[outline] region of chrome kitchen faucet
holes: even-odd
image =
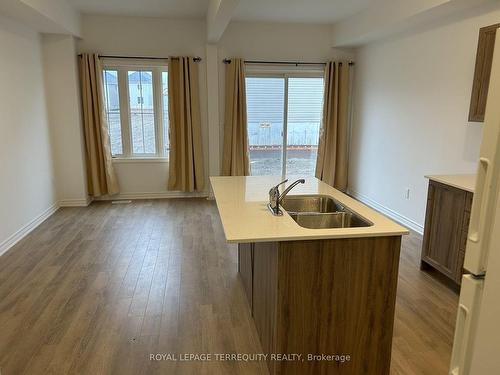
[[[273,215],[278,216],[284,215],[281,209],[280,210],[280,205],[283,199],[289,192],[292,189],[300,183],[305,183],[305,179],[299,179],[294,182],[283,191],[281,195],[279,193],[279,186],[289,181],[286,179],[270,189],[269,192],[269,202],[268,207],[271,211]]]

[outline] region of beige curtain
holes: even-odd
[[[82,96],[82,103],[86,162],[88,191],[89,195],[96,197],[104,195],[111,195],[119,192],[119,186],[113,169],[108,127],[105,119],[101,69],[98,54],[81,54],[79,68],[80,73]]]
[[[226,65],[225,90],[225,112],[224,135],[223,157],[222,174],[228,176],[245,176],[249,175],[249,163],[248,146],[247,123],[246,100],[245,77],[245,67],[243,59],[232,59],[230,63]]]
[[[349,83],[350,65],[346,62],[330,62],[326,64],[324,84],[325,84],[324,95],[323,115],[320,133],[316,171],[316,177],[327,183],[337,189],[343,191],[347,190],[348,170],[348,131],[349,109]]]
[[[190,57],[171,57],[169,61],[169,72],[168,76],[169,82],[168,90],[169,102],[169,120],[170,140],[168,189],[188,192],[204,190],[204,174],[202,148],[200,116],[199,95],[198,64]]]

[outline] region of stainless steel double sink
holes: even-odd
[[[323,195],[296,195],[292,196],[287,196],[282,200],[281,205],[298,225],[306,228],[315,229],[341,228],[354,227],[367,227],[373,224],[356,213],[347,208],[340,203],[329,196]]]

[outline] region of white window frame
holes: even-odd
[[[150,160],[168,160],[168,154],[165,150],[163,132],[164,127],[168,129],[169,123],[163,124],[163,117],[162,73],[168,71],[167,60],[140,60],[109,58],[102,59],[102,70],[113,70],[117,71],[118,77],[118,89],[120,108],[120,117],[122,144],[122,154],[114,154],[112,158],[118,161],[121,159]],[[130,104],[128,81],[128,70],[147,71],[151,71],[153,79],[153,97],[154,111],[155,133],[155,143],[156,153],[138,153],[134,154],[132,151],[132,142],[130,112],[129,102]]]
[[[288,68],[281,66],[265,66],[257,65],[250,68],[247,64],[245,78],[284,78],[284,97],[283,116],[282,155],[282,162],[281,175],[284,179],[286,175],[286,171],[287,155],[286,148],[288,140],[288,82],[289,78],[324,78],[324,65],[316,69],[309,67],[304,68],[300,66],[292,68]]]

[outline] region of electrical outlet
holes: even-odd
[[[405,197],[406,200],[409,200],[410,198],[410,188],[406,188],[404,197]]]

